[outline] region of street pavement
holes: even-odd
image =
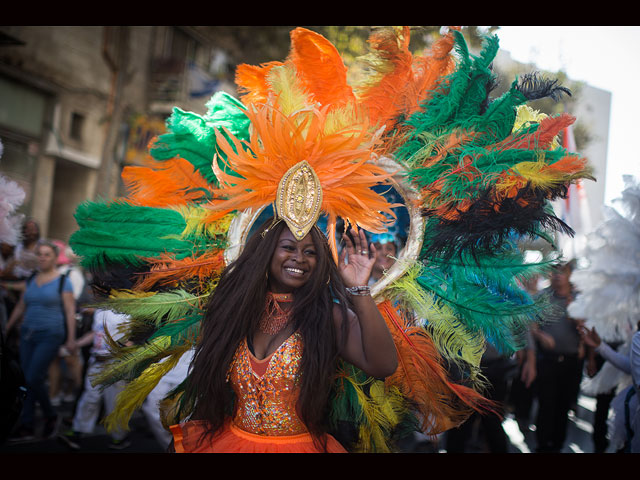
[[[580,395],[575,411],[570,411],[566,440],[561,453],[593,453],[594,449],[592,437],[593,427],[593,421],[596,404],[595,398]],[[503,428],[509,440],[509,453],[522,454],[535,453],[536,449],[535,424],[529,424],[529,430],[523,435],[512,413],[507,413],[503,422]],[[409,453],[423,452],[428,453],[444,453],[443,442],[440,437],[434,442],[429,442],[424,439],[417,438],[405,446],[405,451]],[[479,428],[474,428],[473,433],[467,444],[467,452],[472,453],[489,453]],[[534,420],[538,403],[534,401],[530,417]],[[613,453],[611,450],[605,453]]]
[[[166,447],[158,443],[141,413],[137,412],[131,419],[130,447],[122,450],[109,450],[109,437],[101,425],[97,425],[94,433],[83,438],[80,450],[72,450],[65,444],[55,437],[15,443],[7,442],[0,446],[0,454],[49,453],[132,453],[164,453]],[[570,412],[567,438],[562,453],[593,453],[592,425],[595,408],[595,399],[580,395],[576,412]],[[521,433],[512,415],[507,414],[502,425],[510,440],[509,453],[523,454],[535,452],[535,425],[531,426],[532,430],[525,435]],[[445,453],[437,444],[415,436],[415,438],[403,444],[403,453]],[[476,432],[469,443],[469,453],[485,453],[486,449],[480,433]],[[69,422],[72,405],[63,404],[60,415]],[[66,427],[62,423],[58,431],[63,431]]]
[[[62,453],[91,453],[95,454],[112,453],[165,453],[166,447],[159,444],[148,425],[142,413],[136,411],[129,424],[131,428],[129,438],[131,445],[127,448],[120,450],[109,449],[110,438],[103,426],[98,424],[95,428],[93,433],[82,437],[80,441],[81,449],[73,450],[58,438],[56,434],[47,439],[38,438],[38,430],[34,440],[21,441],[17,442],[7,441],[0,447],[0,454],[49,453],[55,454]],[[57,434],[68,430],[72,416],[72,404],[63,403],[59,409],[60,419]]]

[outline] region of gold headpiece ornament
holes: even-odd
[[[322,197],[322,188],[320,182],[311,165],[306,161],[302,161],[290,168],[281,179],[278,185],[276,200],[275,204],[277,215],[284,220],[297,240],[303,239],[318,219],[321,213]]]

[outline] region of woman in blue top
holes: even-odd
[[[49,365],[56,355],[60,345],[64,344],[69,351],[75,351],[75,302],[70,281],[67,277],[61,278],[56,266],[58,251],[57,246],[51,242],[40,240],[36,250],[38,269],[37,274],[28,280],[23,294],[12,312],[7,325],[7,332],[22,318],[20,334],[20,360],[27,384],[27,395],[24,403],[20,428],[17,436],[24,440],[34,435],[34,418],[35,402],[39,403],[45,417],[44,436],[49,437],[55,430],[57,415],[50,401],[46,384],[46,378]]]

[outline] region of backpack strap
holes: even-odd
[[[29,274],[31,275],[26,279],[26,283],[28,286],[33,279],[34,279],[38,272],[36,271],[32,272],[34,273]]]
[[[61,296],[64,286],[65,280],[68,274],[68,272],[60,275],[58,292]]]

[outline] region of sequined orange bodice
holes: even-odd
[[[233,420],[234,425],[243,430],[254,434],[278,436],[302,434],[307,431],[296,412],[296,405],[298,397],[298,378],[303,348],[301,335],[297,332],[292,335],[267,359],[268,365],[263,375],[259,376],[251,366],[252,357],[246,342],[242,342],[235,353],[228,376],[237,398],[237,405]]]

